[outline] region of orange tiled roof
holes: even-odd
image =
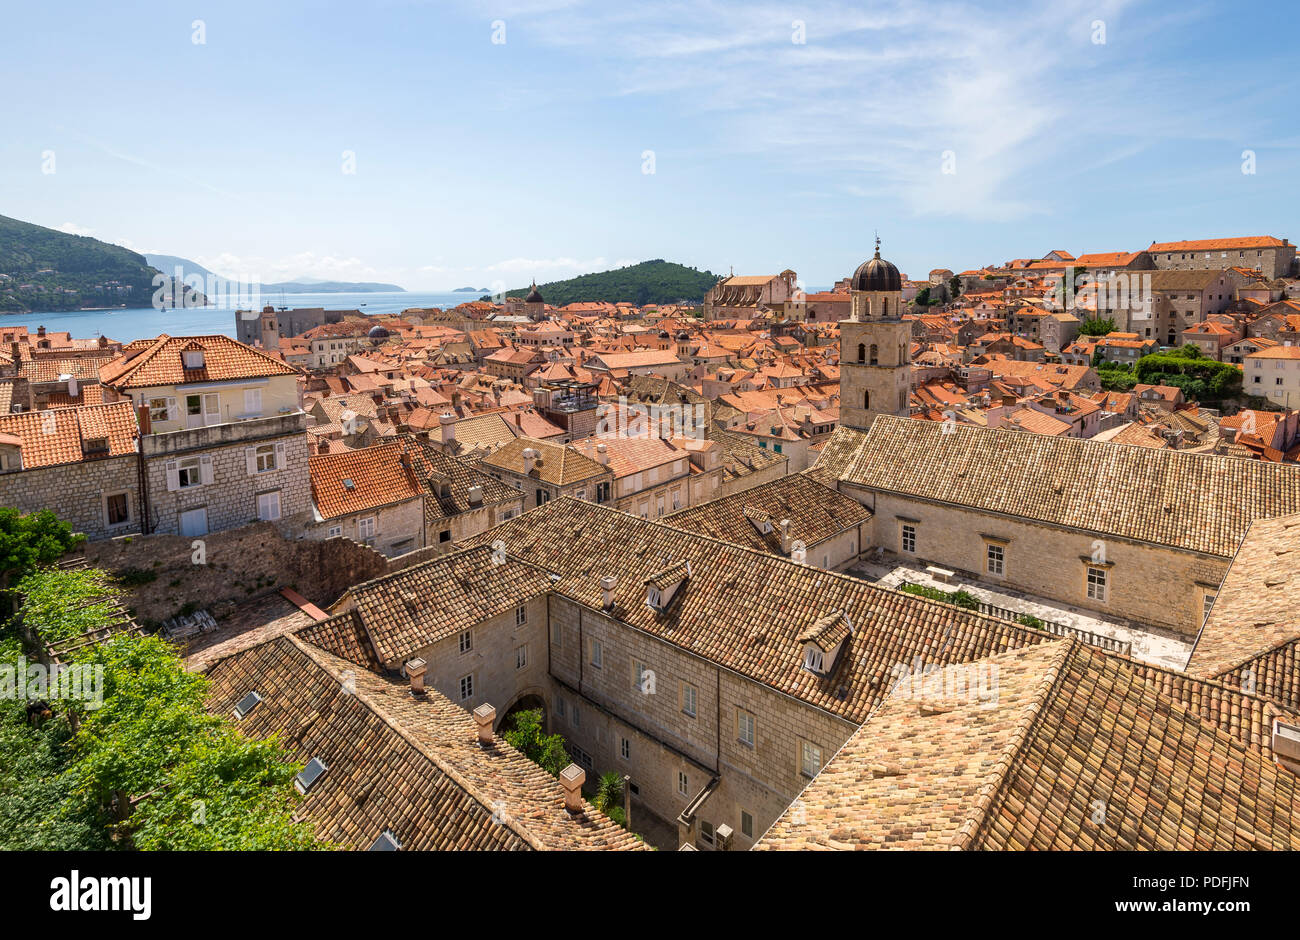
[[[134,453],[138,425],[132,404],[129,400],[105,404],[0,415],[0,432],[21,440],[22,468],[27,469],[80,462],[85,459],[119,456]],[[98,440],[106,440],[108,449],[91,451],[88,443]]]
[[[100,368],[100,379],[103,384],[119,390],[285,375],[300,375],[302,370],[223,335],[172,337],[162,333],[155,341],[137,341],[125,348],[124,355]],[[182,350],[203,349],[205,362],[201,369],[184,368]]]

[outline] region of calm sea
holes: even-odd
[[[152,308],[103,310],[34,312],[26,314],[0,314],[0,329],[7,324],[25,325],[32,331],[43,325],[50,331],[66,331],[78,338],[88,338],[103,334],[116,341],[126,342],[167,332],[171,335],[235,335],[235,310],[219,307],[198,307],[189,309],[159,311]],[[476,292],[395,292],[391,293],[331,293],[263,295],[262,303],[293,308],[323,307],[327,309],[359,310],[364,314],[393,314],[412,307],[450,307],[484,296]]]

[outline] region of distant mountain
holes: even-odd
[[[263,293],[282,291],[287,294],[294,293],[336,293],[405,292],[404,288],[394,284],[371,282],[312,281],[300,280],[291,282],[281,282],[260,285]]]
[[[170,279],[157,288],[153,280],[159,273],[141,254],[86,236],[73,235],[0,215],[0,312],[23,312],[33,310],[70,310],[99,307],[143,307],[152,305],[154,294],[162,288],[169,294],[172,286]]]
[[[558,306],[579,302],[628,302],[640,305],[656,303],[701,302],[708,290],[716,284],[717,276],[709,272],[657,259],[613,270],[583,275],[573,278],[539,285],[538,289],[547,303]],[[530,287],[507,291],[508,298],[526,296]]]
[[[470,287],[463,287],[452,290],[452,292],[461,292],[482,293],[487,291],[487,288],[477,289]]]
[[[286,293],[405,292],[399,285],[370,282],[348,282],[323,280],[312,278],[300,278],[293,281],[260,284],[261,293]],[[176,256],[151,254],[145,256],[151,264],[168,274],[173,274],[178,267],[183,271],[182,277],[197,275],[206,283],[210,276],[223,283],[227,278],[213,272],[196,262]]]

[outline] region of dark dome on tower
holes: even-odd
[[[391,334],[389,330],[380,324],[377,324],[368,331],[367,335],[370,340],[377,344],[389,338]]]
[[[851,289],[855,291],[900,291],[902,287],[901,275],[893,264],[881,258],[878,238],[874,257],[860,265],[854,273],[851,283]]]
[[[525,299],[525,303],[544,303],[543,297],[538,290],[534,280],[530,291]]]

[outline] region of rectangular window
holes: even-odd
[[[692,718],[696,717],[697,695],[697,691],[695,687],[688,683],[682,683],[682,711],[687,715]]]
[[[106,510],[107,522],[109,526],[121,525],[129,521],[128,493],[118,493],[107,496],[106,501]]]
[[[803,775],[811,778],[816,776],[821,766],[821,753],[820,748],[808,741],[802,741],[801,746],[801,755],[800,770]]]
[[[643,662],[634,660],[632,672],[633,674],[633,689],[645,693],[649,691],[648,687],[650,684],[647,667]]]
[[[1203,618],[1208,617],[1211,611],[1216,595],[1211,593],[1206,593],[1203,598]]]
[[[742,810],[740,815],[741,823],[741,830],[743,836],[753,839],[753,818],[751,814]]]
[[[755,716],[742,709],[737,709],[737,732],[740,742],[752,748],[755,743]]]
[[[603,648],[600,640],[592,639],[590,646],[591,657],[590,659],[591,665],[595,668],[602,668],[603,662]]]
[[[515,625],[518,626],[525,624],[527,619],[527,610],[525,605],[519,605],[515,611]]]
[[[553,622],[550,626],[550,640],[552,645],[558,649],[562,647],[562,631],[559,622]]]
[[[576,702],[573,706],[571,716],[571,723],[575,728],[580,726],[580,710],[579,706]]]
[[[163,422],[169,420],[170,416],[170,411],[167,398],[151,398],[148,403],[151,422]]]
[[[460,698],[463,702],[473,697],[473,675],[469,674],[460,678]]]
[[[257,495],[257,511],[258,519],[264,521],[272,521],[280,519],[281,515],[280,498],[280,491],[269,492]]]
[[[516,669],[523,669],[527,664],[527,647],[526,644],[515,649],[516,657]]]
[[[359,519],[357,523],[358,537],[363,540],[374,539],[377,530],[376,518],[372,516]]]
[[[625,760],[630,760],[630,741],[626,738],[621,738],[620,743],[620,757]]]
[[[438,533],[438,542],[441,544],[449,542],[451,538],[451,534],[450,530],[443,530]]]
[[[472,650],[472,631],[466,630],[460,633],[458,642],[460,654],[464,654]]]
[[[988,573],[1000,576],[1004,574],[1004,547],[999,545],[989,544],[987,547],[987,561]]]
[[[244,390],[244,410],[245,414],[260,414],[262,410],[262,393],[260,388],[252,388]]]
[[[713,825],[709,822],[705,821],[701,821],[700,826],[700,832],[701,840],[706,844],[712,846],[714,843],[714,832]]]
[[[256,459],[256,472],[261,473],[276,470],[275,452],[276,448],[274,444],[260,445],[255,449]]]
[[[342,537],[342,526],[340,525],[329,526],[327,530],[327,537]]]
[[[1087,598],[1104,602],[1107,598],[1107,570],[1104,568],[1089,566],[1087,570]]]
[[[679,794],[685,796],[689,796],[689,783],[687,774],[683,772],[679,771],[677,777],[677,789]]]
[[[196,456],[179,461],[178,472],[179,487],[184,488],[197,486],[201,485],[200,460]]]
[[[561,718],[565,717],[566,711],[566,704],[565,699],[557,696],[555,705],[556,715]]]
[[[904,553],[916,554],[916,528],[912,525],[903,525],[901,528],[901,548]]]

